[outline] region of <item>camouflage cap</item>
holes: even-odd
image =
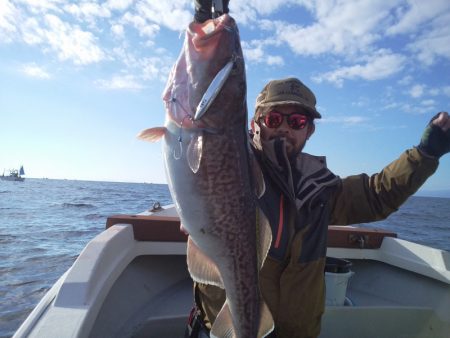
[[[321,114],[316,109],[316,98],[312,91],[297,78],[285,78],[287,79],[273,80],[266,84],[266,85],[256,99],[255,116],[256,121],[259,117],[259,108],[280,105],[286,105],[288,104],[301,106],[307,110],[313,118],[321,118]]]

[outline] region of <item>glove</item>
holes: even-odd
[[[200,23],[202,23],[212,18],[212,11],[211,13],[212,7],[212,0],[195,0],[195,13],[194,18],[195,22]]]
[[[213,0],[195,0],[195,10],[194,21],[198,23],[202,23],[208,20],[213,18],[212,12]],[[215,10],[214,17],[217,17],[224,13],[228,13],[229,11],[228,7],[229,1],[230,0],[221,0],[222,2],[222,6],[221,11],[217,11],[217,9]]]
[[[418,149],[426,154],[439,158],[446,153],[450,152],[450,128],[446,132],[439,126],[434,124],[433,121],[438,118],[441,113],[439,113],[433,117],[423,133]]]

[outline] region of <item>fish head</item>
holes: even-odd
[[[238,28],[234,20],[226,14],[217,18],[201,23],[192,22],[187,29],[185,41],[181,54],[172,71],[163,95],[166,106],[167,118],[184,128],[191,128],[222,129],[227,126],[232,126],[236,123],[243,124],[242,121],[247,119],[246,99],[245,67],[240,44]],[[202,100],[208,100],[208,105],[199,118],[197,113]],[[225,80],[218,84],[222,79],[226,76]],[[223,72],[227,67],[227,74]]]

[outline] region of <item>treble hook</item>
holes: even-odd
[[[182,137],[183,125],[185,120],[188,119],[191,121],[194,121],[193,117],[188,113],[184,107],[180,104],[181,109],[185,112],[185,115],[183,119],[180,124],[180,130],[178,139],[179,147],[179,151],[177,155],[176,149],[174,149],[173,154],[175,160],[177,160],[181,159],[183,150],[183,141]],[[173,97],[169,100],[174,103],[178,103],[178,101]]]

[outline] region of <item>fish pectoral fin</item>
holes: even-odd
[[[189,236],[187,246],[187,264],[189,272],[193,280],[197,282],[205,284],[214,285],[224,289],[224,285],[219,271],[215,263],[195,244],[193,240]]]
[[[203,133],[198,133],[200,134],[195,134],[191,139],[188,146],[187,151],[187,158],[188,164],[193,173],[197,173],[200,167],[202,157],[203,145]]]
[[[256,213],[257,211],[257,215],[258,241],[258,265],[261,270],[269,250],[271,245],[272,239],[272,232],[269,221],[260,208],[257,208]]]
[[[235,334],[232,319],[231,313],[227,301],[226,301],[217,316],[212,326],[210,334],[210,338],[235,338]]]
[[[138,139],[144,140],[150,142],[156,142],[160,140],[163,137],[167,130],[165,127],[156,127],[152,128],[146,129],[140,132],[137,136]]]
[[[274,329],[274,323],[272,315],[266,303],[262,300],[261,304],[260,315],[260,321],[257,338],[258,337],[265,337],[271,333]]]

